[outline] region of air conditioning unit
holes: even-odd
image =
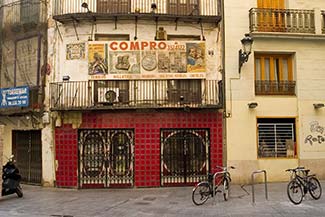
[[[119,88],[112,88],[105,87],[101,88],[98,88],[98,102],[101,103],[109,103],[113,104],[114,103],[119,102]]]

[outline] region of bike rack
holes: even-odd
[[[226,173],[226,171],[219,171],[221,172],[216,172],[213,177],[213,193],[212,193],[214,198],[214,202],[215,200],[216,193],[214,189],[215,189],[215,180],[217,176],[218,175]]]
[[[254,176],[255,178],[255,174],[264,173],[264,177],[265,191],[265,197],[267,201],[268,199],[267,183],[267,179],[266,170],[258,170],[254,171],[251,175],[252,189],[252,201],[254,205],[255,203],[255,193],[254,189],[255,181]]]

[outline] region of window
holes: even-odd
[[[129,13],[130,11],[130,0],[97,0],[97,12],[100,13],[112,13],[110,14]]]
[[[282,118],[278,119],[268,118],[260,118],[257,120],[258,146],[258,158],[292,158],[296,156],[295,123],[295,118]]]
[[[202,103],[201,92],[201,80],[185,80],[179,79],[181,80],[169,80],[168,83],[168,98],[169,102],[176,103],[193,104],[198,103]]]
[[[259,31],[272,32],[281,32],[285,31],[285,27],[284,23],[285,19],[285,14],[283,9],[285,9],[285,5],[284,0],[258,0],[257,3],[257,7],[259,8],[258,21]]]
[[[24,0],[21,2],[20,15],[20,19],[22,24],[34,24],[34,25],[39,23],[40,11],[40,3],[37,2],[32,0]]]
[[[295,95],[295,82],[293,76],[293,59],[291,54],[255,54],[255,91],[256,95]]]
[[[168,10],[169,14],[178,15],[199,15],[199,4],[198,0],[168,0]]]

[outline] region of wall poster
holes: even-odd
[[[183,42],[185,41],[111,41],[107,42],[89,42],[88,47],[88,63],[89,69],[88,73],[91,79],[158,79],[199,78],[201,79],[206,77],[206,49],[205,42],[199,41]]]

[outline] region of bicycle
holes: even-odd
[[[309,192],[312,197],[316,200],[320,198],[322,193],[322,189],[319,181],[316,177],[315,174],[309,175],[307,174],[311,171],[310,170],[303,167],[296,167],[298,168],[291,169],[287,169],[286,172],[291,172],[291,180],[288,184],[287,189],[287,194],[291,202],[296,205],[300,204],[302,201],[304,196]]]
[[[222,170],[214,173],[208,173],[208,180],[199,182],[193,189],[192,194],[192,200],[195,205],[201,205],[205,203],[210,197],[214,197],[214,194],[215,196],[217,192],[223,192],[223,197],[226,202],[229,198],[229,190],[231,179],[231,177],[227,167],[223,167],[219,166],[216,167]],[[223,187],[222,191],[218,189],[221,185]],[[232,166],[228,167],[231,169],[235,169],[236,168]],[[216,183],[216,180],[213,179],[218,179]],[[212,190],[213,188],[214,186],[214,191]]]

